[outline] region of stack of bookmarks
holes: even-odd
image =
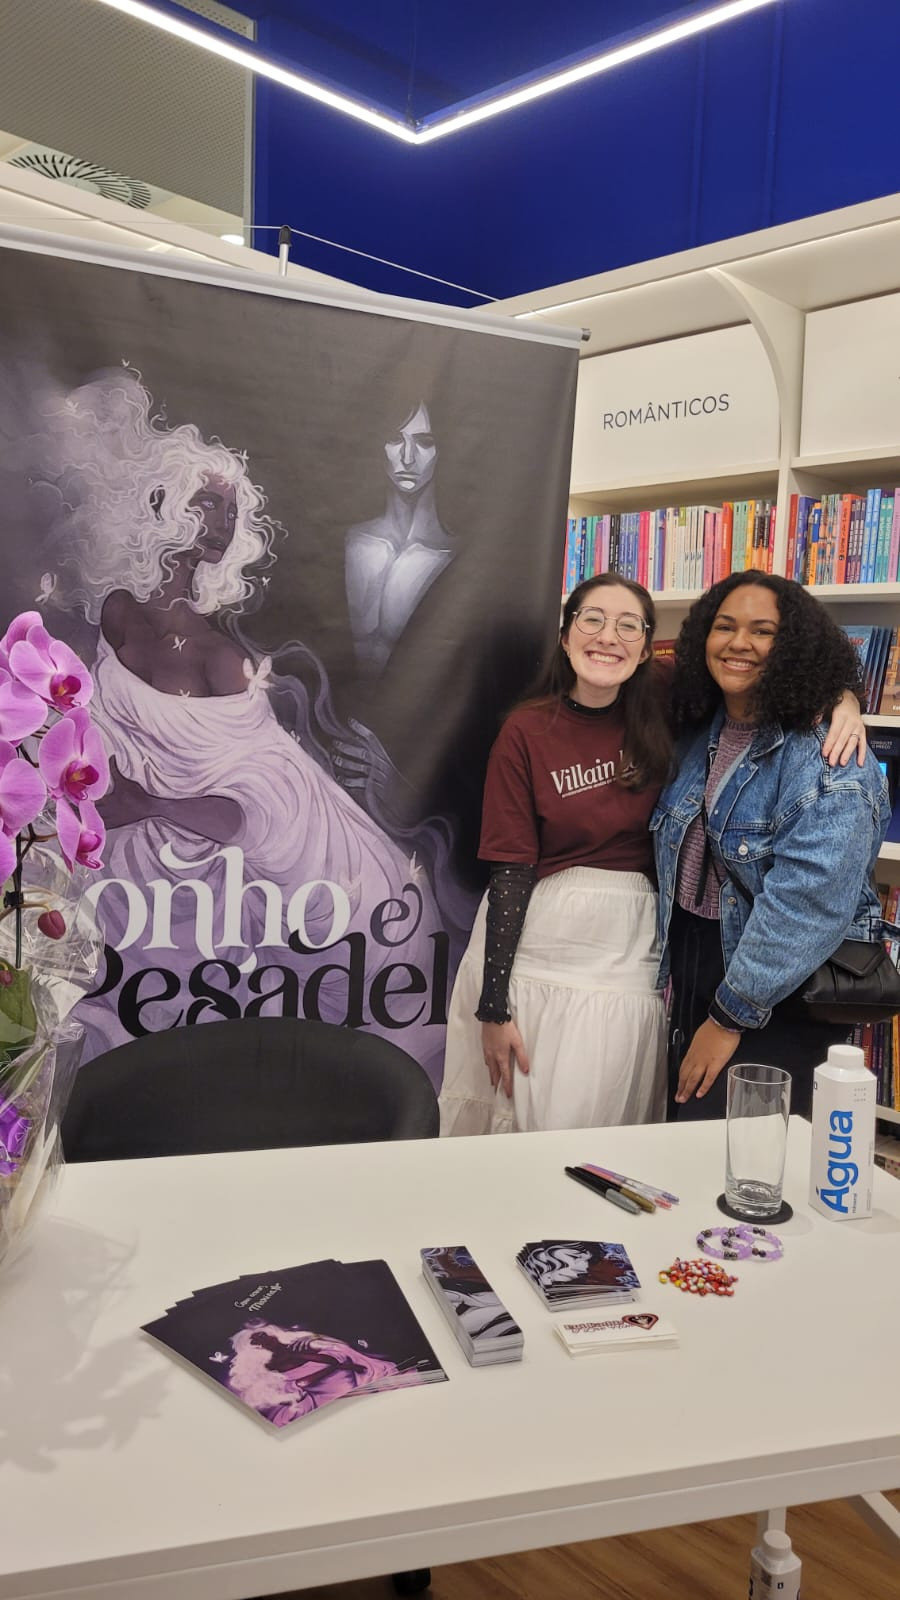
[[[465,1246],[449,1246],[421,1249],[423,1275],[471,1365],[478,1367],[521,1360],[525,1343],[522,1331],[491,1286]]]

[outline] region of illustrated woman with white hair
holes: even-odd
[[[124,369],[103,374],[44,407],[42,491],[59,496],[50,539],[56,550],[53,601],[98,627],[93,714],[108,743],[115,780],[103,813],[110,833],[100,904],[107,944],[118,948],[124,967],[159,967],[179,977],[178,1001],[166,988],[141,1004],[141,1025],[150,1031],[182,1021],[263,1010],[267,993],[288,1012],[367,1025],[363,1004],[375,981],[388,991],[383,970],[398,960],[429,972],[440,918],[425,877],[411,868],[409,847],[404,849],[333,779],[324,745],[328,691],[317,659],[301,645],[292,645],[318,672],[315,691],[271,673],[271,661],[250,645],[234,621],[268,578],[277,527],[265,513],[265,495],[249,479],[245,458],[186,423],[171,427],[151,412],[151,397],[134,373]],[[389,998],[402,1046],[437,1079],[442,1042],[418,993]],[[102,997],[84,1011],[92,1055],[128,1037]],[[155,890],[152,922],[141,919],[131,884]],[[371,933],[385,903],[393,919],[390,942]],[[290,730],[272,707],[292,693]],[[315,969],[317,977],[299,1005],[298,977]],[[276,962],[265,980],[257,964]],[[198,988],[196,963],[208,963]]]

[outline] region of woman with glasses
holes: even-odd
[[[558,645],[535,696],[512,710],[490,752],[479,855],[490,864],[490,883],[457,975],[450,1007],[441,1105],[442,1133],[464,1134],[615,1125],[662,1120],[666,1097],[666,1018],[658,983],[657,898],[649,820],[674,762],[669,710],[670,668],[651,654],[657,613],[646,589],[610,572],[583,581],[566,601]],[[862,733],[857,700],[849,693],[824,745],[825,756],[846,761]]]
[[[566,602],[559,642],[538,692],[508,716],[490,755],[485,791],[479,856],[490,863],[490,885],[457,975],[450,1008],[441,1110],[444,1133],[495,1132],[644,1122],[662,1118],[665,1104],[665,1013],[656,984],[657,957],[650,817],[671,762],[672,744],[667,728],[663,671],[651,654],[656,612],[647,590],[614,573],[580,583]]]

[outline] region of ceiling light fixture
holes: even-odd
[[[591,58],[560,69],[503,93],[495,93],[418,125],[390,115],[290,69],[257,52],[251,44],[239,44],[177,15],[141,0],[97,0],[111,8],[152,25],[291,90],[411,145],[422,145],[431,142],[660,50],[775,3],[775,0],[731,0],[634,39]]]

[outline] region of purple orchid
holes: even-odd
[[[9,654],[13,644],[26,640],[29,629],[36,626],[43,626],[43,619],[38,611],[26,611],[14,618],[0,642],[0,665],[8,669],[9,665]]]
[[[59,713],[86,705],[94,692],[92,679],[77,654],[61,641],[54,639],[39,621],[28,627],[25,639],[19,638],[9,648],[9,667],[15,678]]]
[[[86,710],[77,708],[67,712],[46,733],[41,742],[38,757],[40,771],[53,799],[65,798],[77,807],[87,800],[93,801],[103,796],[109,785],[109,763],[103,740]]]
[[[14,678],[8,669],[0,665],[0,740],[16,745],[38,730],[46,719],[47,709],[44,701],[30,689]]]
[[[15,836],[39,815],[47,797],[43,778],[29,763],[19,758],[17,749],[8,741],[0,741],[0,883],[4,883],[11,875],[16,865]]]
[[[80,803],[80,816],[63,797],[56,800],[57,829],[60,848],[70,872],[76,863],[95,870],[103,866],[100,855],[106,840],[105,826],[94,804],[89,799]]]

